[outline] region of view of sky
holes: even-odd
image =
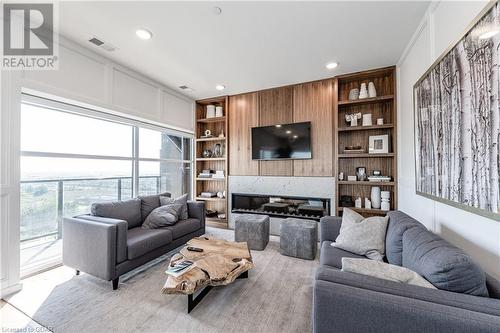
[[[114,156],[132,158],[133,138],[133,126],[57,111],[23,103],[21,113],[21,151],[27,151]],[[21,157],[21,180],[36,179],[97,177],[132,176],[132,161],[72,158],[32,157]],[[159,158],[162,141],[162,133],[154,130],[139,128],[139,147],[140,157],[147,158]],[[160,169],[160,162],[140,162],[140,175],[159,175]],[[177,167],[181,164],[174,163]]]

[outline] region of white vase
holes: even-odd
[[[388,191],[381,191],[381,210],[388,211],[390,210],[390,192]]]
[[[373,98],[377,96],[376,90],[375,86],[373,82],[369,82],[368,87],[368,96],[371,98]]]
[[[372,208],[376,209],[380,209],[381,205],[381,191],[380,187],[372,187],[371,190],[371,196]]]
[[[223,107],[221,106],[217,106],[215,109],[215,117],[223,117]]]
[[[359,95],[359,99],[363,99],[368,98],[368,93],[366,83],[362,83],[360,89]]]
[[[206,108],[206,118],[214,118],[215,116],[215,105],[207,105]]]
[[[351,100],[357,100],[359,95],[359,89],[355,88],[350,90],[348,99]]]

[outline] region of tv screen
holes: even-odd
[[[252,160],[298,159],[312,159],[311,146],[311,122],[302,122],[300,123],[284,124],[252,128]]]

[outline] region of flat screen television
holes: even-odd
[[[301,122],[299,123],[283,124],[260,127],[255,127],[251,129],[252,139],[252,160],[268,160],[291,159],[312,159],[311,144],[311,122]]]

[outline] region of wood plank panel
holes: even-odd
[[[230,175],[259,175],[259,161],[252,161],[251,150],[251,128],[259,125],[258,100],[258,93],[248,93],[229,97],[229,169]]]
[[[332,80],[323,80],[294,86],[293,103],[293,121],[298,122],[311,121],[312,126],[311,131],[312,159],[308,160],[293,160],[293,176],[332,176],[333,172],[333,89]]]
[[[259,122],[260,126],[266,126],[280,124],[293,123],[293,87],[288,86],[280,88],[266,90],[259,92]],[[293,161],[289,160],[283,161],[260,161],[260,176],[293,176]]]

